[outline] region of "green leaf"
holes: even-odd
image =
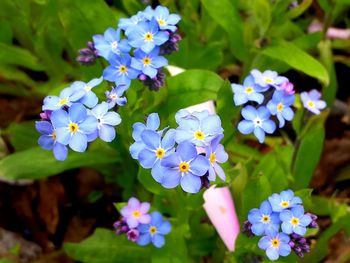
[[[324,85],[328,85],[329,81],[328,73],[324,66],[314,58],[293,44],[283,40],[277,39],[267,47],[261,51],[261,53],[277,60],[283,61],[285,63],[296,69],[301,71],[310,76],[319,79]]]
[[[36,131],[34,123],[31,121],[27,121],[29,122],[23,122],[19,124],[17,123],[11,123],[7,128],[4,133],[10,139],[11,145],[15,148],[16,152],[20,151],[37,146],[37,139],[39,138],[40,134]]]
[[[254,17],[257,23],[257,25],[260,30],[260,35],[263,37],[270,25],[271,19],[271,12],[270,1],[268,0],[255,0],[253,6]]]
[[[31,53],[27,50],[18,47],[7,45],[3,43],[0,43],[0,64],[11,65],[16,65],[25,67],[33,70],[37,70],[38,71],[43,70],[43,66],[40,64],[38,58]]]
[[[142,5],[141,1],[137,0],[122,0],[122,2],[123,6],[130,16],[134,15],[139,11],[141,11],[146,8],[144,7],[146,6]]]
[[[290,9],[290,10],[287,14],[289,18],[293,19],[298,17],[302,14],[309,8],[313,1],[311,0],[303,0],[298,6]]]
[[[83,153],[70,152],[66,160],[64,161],[57,161],[54,157],[51,151],[44,150],[39,147],[32,148],[21,152],[17,152],[6,157],[0,161],[0,176],[10,179],[34,179],[45,178],[62,172],[67,170],[84,166],[91,167],[97,164],[104,164],[116,162],[120,159],[118,153],[107,146],[101,144],[100,147],[92,147],[87,152]]]
[[[201,0],[202,4],[214,21],[220,25],[227,33],[229,37],[233,54],[236,57],[241,60],[245,60],[247,56],[246,47],[244,42],[243,31],[243,23],[237,9],[236,5],[234,5],[232,1],[228,0],[212,1],[214,0]]]
[[[117,202],[119,203],[115,203],[113,204],[115,208],[116,208],[119,213],[121,212],[121,209],[127,205],[127,202]]]
[[[135,243],[127,240],[126,236],[117,236],[114,231],[106,230],[108,229],[97,228],[93,235],[80,243],[67,243],[64,245],[64,249],[67,254],[74,259],[85,263],[99,263],[138,262],[150,262],[149,248],[139,246]]]

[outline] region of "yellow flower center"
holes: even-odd
[[[248,94],[253,92],[253,88],[251,87],[247,87],[245,90],[246,94],[247,92]]]
[[[119,71],[122,73],[126,73],[127,71],[127,67],[125,65],[121,65],[119,68]]]
[[[280,103],[277,105],[277,110],[280,111],[282,111],[284,106],[282,105],[284,104]]]
[[[51,135],[53,140],[55,141],[56,139],[56,132],[54,131]]]
[[[270,221],[270,217],[266,215],[262,217],[262,222],[264,223],[268,223]]]
[[[289,207],[289,202],[287,201],[283,201],[280,203],[280,207],[281,205],[284,209],[285,208]]]
[[[144,36],[145,40],[148,41],[152,41],[153,39],[153,34],[149,32],[147,32]]]
[[[76,133],[78,130],[78,125],[75,123],[70,123],[69,126],[69,131],[73,133]]]
[[[164,149],[160,148],[159,147],[156,151],[156,156],[160,159],[162,159],[164,157],[165,153]]]
[[[314,102],[310,101],[307,102],[309,103],[307,103],[309,107],[314,107]]]
[[[141,214],[140,211],[136,210],[134,211],[133,211],[132,215],[134,216],[132,217],[139,218]]]
[[[216,157],[215,153],[211,153],[209,159],[210,162],[213,163],[216,161]]]
[[[280,241],[276,238],[271,240],[271,245],[274,247],[279,247],[280,243]]]
[[[195,138],[199,140],[203,140],[204,138],[204,133],[201,131],[196,131],[194,134]]]
[[[84,90],[87,92],[91,91],[92,87],[88,86],[85,86]]]
[[[269,84],[271,84],[273,82],[272,79],[268,78],[265,78],[265,82]]]
[[[117,48],[118,47],[118,43],[119,42],[115,41],[111,43],[112,48]]]
[[[179,171],[183,173],[187,172],[188,171],[190,167],[188,163],[186,162],[181,162],[178,167]]]
[[[155,226],[151,226],[149,229],[149,233],[152,235],[156,233],[157,232],[157,228]]]
[[[68,101],[68,99],[67,98],[63,98],[65,99],[61,99],[59,102],[60,107],[61,106],[67,103]]]
[[[151,59],[147,57],[143,58],[143,64],[145,65],[149,65],[151,63]]]
[[[165,25],[165,21],[162,19],[158,19],[158,23],[160,26]]]
[[[293,217],[290,222],[293,226],[295,226],[299,224],[299,219],[294,217]]]

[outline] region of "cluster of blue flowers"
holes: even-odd
[[[175,129],[168,129],[158,130],[160,125],[160,120],[157,113],[150,114],[147,119],[146,125],[138,122],[133,125],[133,137],[135,141],[130,148],[130,152],[133,158],[138,160],[143,168],[151,169],[152,177],[165,188],[174,188],[180,184],[183,190],[190,193],[197,193],[203,186],[207,187],[210,181],[215,181],[217,175],[223,180],[225,180],[225,173],[219,164],[227,161],[228,156],[220,142],[223,137],[223,131],[220,118],[215,114],[210,114],[207,110],[191,113],[183,109],[176,113],[175,117],[176,121],[179,126]]]
[[[104,32],[104,35],[97,35],[93,36],[93,41],[95,53],[89,49],[84,49],[87,61],[91,63],[88,58],[94,58],[93,53],[104,58],[111,64],[103,70],[103,78],[111,82],[115,82],[117,86],[123,85],[128,88],[132,80],[137,78],[152,90],[158,90],[164,83],[165,75],[161,71],[164,66],[168,65],[168,61],[163,55],[171,53],[178,50],[177,42],[182,38],[176,33],[177,29],[177,24],[181,19],[179,15],[175,14],[169,14],[169,10],[165,7],[159,5],[155,10],[149,6],[143,11],[138,13],[130,18],[120,19],[117,29],[109,28]],[[79,60],[85,59],[80,56]],[[121,34],[126,37],[122,39]]]
[[[249,236],[263,236],[259,241],[258,245],[261,249],[266,250],[266,254],[270,260],[277,260],[281,256],[288,256],[293,249],[298,256],[303,257],[304,253],[309,252],[310,247],[306,240],[303,236],[305,235],[307,228],[313,228],[317,227],[316,216],[310,213],[304,213],[304,208],[302,205],[302,200],[298,197],[294,196],[294,192],[291,190],[281,191],[281,194],[274,194],[268,198],[268,200],[263,201],[259,209],[255,208],[250,211],[248,215],[248,220],[244,224],[244,232]]]
[[[99,137],[104,141],[111,142],[116,136],[114,125],[115,126],[121,123],[121,119],[118,113],[113,111],[108,111],[117,103],[122,104],[123,99],[119,98],[114,100],[107,96],[107,100],[98,104],[98,99],[92,89],[102,82],[103,78],[94,79],[87,83],[76,81],[70,86],[62,90],[58,97],[49,95],[45,99],[42,107],[43,113],[40,114],[42,120],[36,122],[36,129],[42,134],[38,141],[39,145],[46,150],[52,150],[56,159],[61,161],[65,160],[68,154],[68,146],[74,151],[79,152],[83,152],[87,149],[87,144]]]
[[[144,246],[151,243],[158,248],[162,247],[165,243],[164,235],[167,235],[171,230],[171,224],[167,221],[163,219],[162,215],[158,212],[154,212],[147,214],[150,208],[150,204],[147,202],[140,203],[140,201],[134,197],[131,197],[128,202],[127,206],[123,207],[121,211],[122,218],[114,223],[114,226],[118,235],[125,234],[129,240],[135,242],[139,245]]]
[[[265,139],[265,133],[272,134],[276,129],[276,122],[270,117],[275,116],[279,124],[279,128],[284,127],[286,121],[291,121],[294,116],[294,112],[291,108],[295,101],[294,86],[286,77],[280,76],[275,72],[269,70],[262,72],[255,69],[251,71],[249,76],[244,80],[243,85],[232,84],[232,89],[234,93],[234,104],[238,106],[248,103],[252,104],[244,107],[241,113],[244,119],[238,124],[238,130],[243,134],[248,134],[253,133],[258,139],[261,144]],[[315,89],[309,93],[305,92],[301,94],[301,98],[306,108],[314,113],[319,114],[319,110],[327,107],[324,101],[319,100],[320,95]]]

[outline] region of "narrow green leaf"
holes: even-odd
[[[289,42],[282,40],[274,40],[276,41],[271,42],[273,43],[264,49],[263,49],[261,53],[277,60],[283,61],[285,63],[296,69],[301,71],[310,76],[319,79],[324,85],[328,85],[329,81],[328,73],[324,66],[314,58],[299,48],[295,45]]]

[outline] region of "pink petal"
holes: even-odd
[[[134,210],[139,210],[140,204],[139,200],[134,197],[131,197],[128,202],[128,207],[132,208]]]
[[[150,203],[144,202],[142,203],[141,203],[139,211],[143,214],[145,214],[149,211],[150,207]]]
[[[138,219],[140,223],[145,224],[146,224],[150,223],[151,219],[150,215],[146,214],[148,215],[143,215],[138,218],[140,219]]]
[[[238,235],[240,231],[240,227],[231,194],[228,187],[219,188],[215,188],[215,184],[213,186],[206,190],[203,195],[205,202],[203,206],[209,218],[216,229],[219,235],[225,244],[229,251],[235,251],[235,242]]]

